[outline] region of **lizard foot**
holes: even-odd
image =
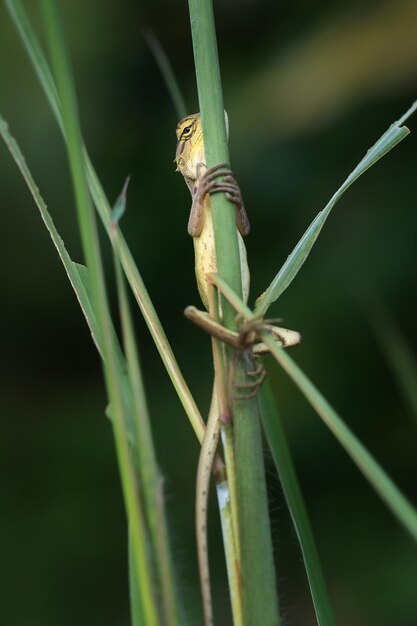
[[[247,235],[251,229],[244,205],[240,188],[228,164],[226,163],[220,163],[206,170],[204,174],[200,176],[199,171],[205,165],[201,163],[197,167],[197,175],[200,180],[196,193],[193,200],[193,205],[203,204],[206,195],[220,192],[224,192],[228,200],[236,205],[236,220],[237,226],[242,236]],[[218,180],[220,176],[222,179]]]
[[[256,378],[251,382],[240,384],[233,384],[236,389],[248,390],[248,393],[235,395],[233,399],[240,400],[248,400],[254,398],[258,393],[262,385],[266,378],[267,374],[265,369],[261,363],[258,363],[255,368],[251,371],[247,371],[247,375]]]

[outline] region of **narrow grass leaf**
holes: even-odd
[[[45,203],[27,165],[22,153],[16,141],[12,136],[8,128],[6,121],[0,115],[0,134],[20,171],[37,206],[40,212],[43,221],[49,233],[71,283],[91,332],[93,339],[100,353],[102,352],[102,342],[91,302],[89,286],[88,271],[86,267],[72,261],[63,241],[56,228]]]
[[[417,512],[407,499],[357,438],[330,405],[324,397],[285,351],[277,345],[268,333],[262,331],[262,338],[267,345],[272,355],[287,373],[335,436],[358,467],[386,504],[411,535],[417,540]],[[258,319],[255,315],[222,278],[213,274],[210,279],[240,314],[248,321]]]
[[[170,378],[186,413],[199,441],[202,442],[205,430],[205,425],[191,393],[185,381],[156,312],[142,278],[125,239],[119,227],[114,232],[111,223],[111,212],[109,204],[103,189],[90,160],[84,148],[84,155],[90,190],[95,205],[115,251],[119,257],[124,271],[129,284]]]
[[[112,226],[117,225],[124,214],[126,209],[126,199],[127,189],[129,184],[130,178],[130,174],[126,180],[123,187],[121,192],[115,203],[111,212],[111,220]]]
[[[323,210],[317,215],[267,289],[256,301],[254,311],[256,315],[264,316],[271,304],[276,301],[292,282],[307,258],[323,226],[333,207],[349,187],[368,169],[391,150],[409,134],[409,129],[401,125],[417,110],[417,100],[404,115],[388,129],[367,153],[337,191]]]
[[[180,400],[199,441],[203,440],[205,427],[204,422],[188,387],[183,377],[164,331],[142,279],[138,269],[121,231],[117,228],[117,237],[111,238],[112,244],[116,248],[129,283],[153,339]],[[65,138],[65,132],[62,121],[61,109],[53,77],[45,56],[20,0],[6,0],[6,4],[20,36],[60,128]],[[111,208],[87,152],[83,146],[84,163],[87,171],[89,189],[95,205],[107,233],[111,237]]]
[[[275,404],[270,384],[266,380],[260,392],[259,399],[262,419],[267,439],[279,476],[280,480],[300,545],[305,566],[318,626],[336,626],[320,561],[303,497],[298,480],[285,433],[280,416]]]
[[[103,358],[102,338],[93,308],[91,297],[91,281],[88,268],[78,263],[72,261],[63,241],[58,232],[51,216],[37,186],[34,181],[19,147],[17,143],[10,133],[7,124],[0,115],[0,133],[19,169],[38,208],[42,219],[47,229],[60,258],[90,330],[92,338],[98,351]],[[132,403],[130,387],[128,386],[126,377],[124,375],[123,392],[124,403],[128,417],[126,426],[130,443],[133,447],[135,442],[134,424],[131,417],[132,411]],[[112,336],[119,370],[122,372],[127,371],[123,355],[114,330],[112,328]],[[111,418],[111,409],[107,412]]]
[[[144,37],[154,57],[162,76],[176,111],[178,120],[184,118],[187,114],[186,106],[170,62],[159,40],[151,29],[147,28],[143,32]]]
[[[37,186],[34,181],[29,169],[17,143],[11,135],[4,119],[0,117],[0,133],[19,169],[40,212],[43,221],[51,237],[77,298],[90,330],[94,342],[103,359],[103,346],[102,337],[93,308],[91,297],[91,282],[88,268],[75,262],[71,259],[63,241],[55,227],[53,220],[49,212]],[[115,353],[118,364],[118,369],[121,373],[123,404],[125,408],[127,435],[132,446],[135,444],[135,438],[134,425],[132,419],[132,404],[131,391],[126,378],[122,374],[126,367],[120,347],[113,328],[112,333]],[[133,453],[136,459],[136,449],[132,447]]]
[[[399,326],[384,306],[375,295],[371,296],[368,292],[363,303],[363,307],[371,329],[375,336],[396,381],[399,390],[404,402],[410,409],[417,425],[417,359]]]
[[[274,357],[287,373],[338,440],[372,486],[395,516],[417,542],[417,512],[386,473],[359,440],[350,430],[340,417],[302,371],[295,363],[290,356],[277,346],[270,336],[263,334],[263,338]]]
[[[117,457],[128,523],[132,533],[135,560],[137,568],[139,591],[142,596],[142,603],[145,617],[149,626],[157,626],[159,619],[150,564],[147,551],[148,542],[144,523],[142,506],[137,489],[135,472],[129,447],[126,425],[127,418],[123,401],[122,380],[124,373],[120,370],[113,342],[111,317],[107,296],[95,214],[90,198],[85,170],[83,162],[82,143],[75,89],[69,55],[65,44],[62,20],[58,4],[53,0],[41,0],[42,15],[62,112],[63,127],[65,132],[67,154],[73,187],[78,220],[84,254],[90,272],[93,307],[102,337],[104,378],[114,417],[113,423]]]
[[[47,61],[30,22],[21,0],[3,0],[13,21],[39,80],[57,121],[62,133],[63,127],[58,95],[53,76]]]
[[[137,566],[132,538],[130,529],[129,528],[128,539],[128,563],[129,585],[129,591],[130,607],[132,622],[132,626],[148,626],[144,617],[144,609],[141,595],[139,592],[139,582],[137,572]]]
[[[163,504],[162,483],[162,478],[159,474],[154,448],[151,430],[151,425],[137,348],[135,335],[125,283],[125,279],[119,259],[114,252],[114,261],[120,316],[122,329],[124,349],[126,355],[129,384],[132,394],[132,400],[133,418],[135,426],[135,446],[137,453],[141,489],[144,497],[144,503],[152,547],[152,558],[154,562],[162,601],[164,620],[165,626],[180,626],[179,610],[177,604],[177,596],[174,586],[174,576],[169,544],[165,511]],[[125,211],[127,180],[119,200],[123,205]],[[133,597],[136,592],[131,591]]]

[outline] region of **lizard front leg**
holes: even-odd
[[[236,205],[236,222],[238,229],[242,236],[246,236],[250,230],[249,220],[244,206],[240,188],[229,167],[226,163],[221,163],[206,170],[204,174],[200,175],[201,169],[206,167],[204,163],[197,164],[197,181],[194,192],[191,210],[188,225],[188,232],[192,237],[196,237],[200,236],[203,226],[204,212],[204,204],[207,194],[211,194],[220,192],[224,192],[228,200]],[[221,176],[223,180],[217,180]]]

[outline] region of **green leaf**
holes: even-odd
[[[8,10],[30,59],[39,80],[62,132],[63,128],[61,113],[59,102],[58,94],[52,74],[44,54],[23,6],[20,0],[4,0],[5,5]]]
[[[19,169],[40,212],[43,221],[49,233],[65,269],[71,284],[74,290],[91,332],[94,341],[100,353],[102,349],[100,335],[98,331],[97,322],[90,299],[89,288],[89,280],[88,271],[86,267],[72,261],[63,241],[55,227],[54,223],[45,203],[33,178],[17,143],[10,133],[6,122],[0,115],[0,134]]]
[[[417,512],[391,479],[330,405],[324,397],[296,364],[291,357],[275,344],[268,335],[263,334],[263,339],[270,349],[271,353],[287,373],[338,440],[348,454],[391,511],[413,538],[417,541]]]
[[[369,322],[370,327],[376,338],[395,379],[402,398],[409,407],[417,425],[417,358],[398,324],[377,296],[369,287],[362,298],[364,312]]]
[[[131,392],[132,421],[134,425],[136,454],[138,462],[141,489],[152,548],[152,554],[149,555],[156,570],[165,626],[179,626],[180,621],[169,541],[162,489],[163,481],[158,469],[152,436],[150,419],[131,312],[124,277],[119,258],[113,254],[124,349],[126,355],[128,387]],[[138,599],[137,589],[131,585],[131,599],[132,611],[137,609]],[[133,551],[129,532],[129,553]],[[136,555],[130,553],[130,566]],[[125,197],[127,180],[121,195]],[[132,612],[133,623],[138,617]]]
[[[149,554],[147,532],[144,516],[144,509],[137,486],[137,478],[129,444],[126,426],[128,418],[122,392],[125,372],[120,367],[114,340],[110,309],[109,305],[95,213],[89,192],[86,170],[83,161],[83,148],[75,89],[69,53],[66,46],[63,23],[58,3],[53,0],[41,0],[42,18],[61,109],[66,148],[74,195],[76,211],[84,255],[91,279],[90,283],[93,307],[102,341],[103,370],[107,393],[112,407],[113,431],[117,458],[125,507],[131,534],[138,579],[138,591],[141,595],[144,616],[149,626],[157,626],[159,621],[155,587],[152,572],[152,562]]]
[[[162,76],[176,111],[178,121],[187,115],[187,111],[183,97],[169,60],[159,40],[151,29],[145,29],[143,33],[144,37],[148,44],[153,54]]]
[[[39,210],[43,221],[48,231],[70,281],[91,333],[94,342],[102,357],[102,340],[91,300],[91,280],[88,268],[72,260],[55,226],[52,218],[33,178],[17,143],[10,133],[7,124],[0,115],[0,134],[9,150],[19,169]],[[112,333],[120,372],[127,371],[123,355],[113,328]],[[124,403],[129,416],[131,416],[131,393],[126,380],[123,391]],[[131,443],[135,443],[134,426],[132,419],[127,419],[128,436]]]
[[[128,558],[129,580],[129,585],[130,605],[132,621],[132,626],[147,626],[143,615],[144,609],[141,595],[138,591],[139,587],[139,582],[137,572],[137,565],[135,561],[135,556],[131,534],[129,529],[128,538]]]
[[[270,384],[266,381],[259,394],[260,410],[267,439],[273,457],[295,529],[299,540],[317,619],[318,626],[334,626],[335,622],[317,550],[302,494],[280,416],[276,408]]]
[[[323,226],[333,207],[349,187],[368,169],[391,150],[409,134],[409,129],[401,125],[417,110],[417,100],[403,116],[388,129],[367,153],[337,191],[323,210],[318,214],[291,253],[265,292],[257,299],[254,310],[255,314],[263,317],[272,303],[276,301],[292,282],[307,258]]]
[[[117,225],[124,214],[126,209],[126,205],[127,197],[126,199],[127,190],[130,179],[130,175],[127,177],[121,192],[111,212],[111,221],[113,225]]]
[[[410,503],[363,445],[351,431],[323,396],[287,353],[281,348],[277,344],[267,332],[263,331],[261,335],[263,340],[267,345],[272,355],[287,373],[335,436],[381,498],[416,541],[417,539],[417,512]],[[258,320],[255,315],[223,279],[213,274],[211,280],[234,307],[247,321]]]
[[[139,271],[120,229],[112,228],[110,205],[84,146],[83,149],[83,160],[87,173],[89,189],[98,213],[114,247],[119,255],[123,268],[133,293],[171,380],[198,439],[202,441],[204,434],[204,423],[189,389],[183,377],[157,314],[142,279]],[[45,56],[20,0],[4,0],[8,9],[48,100],[64,138],[66,139],[62,118],[61,109],[54,80]]]

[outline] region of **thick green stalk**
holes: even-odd
[[[202,118],[203,133],[207,167],[211,167],[219,163],[229,163],[229,155],[225,122],[222,90],[212,4],[211,0],[189,0],[189,7],[200,110]],[[237,293],[241,295],[241,278],[234,205],[229,202],[222,192],[211,196],[211,206],[213,217],[218,272]],[[224,324],[232,328],[235,324],[233,309],[227,305],[224,308]]]
[[[249,377],[243,368],[237,368],[235,380],[236,384],[235,397],[233,404],[235,452],[237,471],[237,483],[242,573],[244,624],[250,626],[276,626],[280,623],[272,544],[270,528],[262,444],[261,428],[258,404],[256,397],[250,399],[244,397],[249,391],[243,388],[239,390],[238,386],[253,383],[253,377]],[[249,361],[249,370],[254,365]],[[243,399],[237,399],[241,394]]]
[[[143,611],[149,626],[158,626],[158,618],[146,554],[145,535],[142,513],[136,490],[134,471],[128,446],[121,389],[121,382],[113,347],[111,325],[94,211],[91,203],[83,164],[82,143],[75,93],[69,61],[65,47],[63,32],[58,6],[54,0],[42,0],[43,18],[62,111],[63,124],[67,141],[68,156],[84,253],[92,279],[92,299],[103,341],[104,374],[109,399],[114,412],[114,428],[116,448],[128,518],[131,525],[136,565],[142,593]]]
[[[259,416],[256,401],[233,402],[232,413],[234,422],[239,524],[241,535],[241,563],[243,598],[243,621],[246,626],[276,626],[279,622],[275,575],[272,553],[263,461]],[[211,0],[189,0],[189,7],[200,110],[202,118],[206,162],[208,167],[224,162],[229,163],[226,128],[212,4]],[[218,273],[238,294],[242,294],[241,274],[234,206],[227,200],[224,194],[217,193],[211,196],[211,205],[215,237],[217,268]],[[235,310],[222,298],[223,323],[229,328],[235,328]],[[246,364],[239,362],[236,368],[236,380],[246,380]],[[230,369],[232,356],[228,350]]]

